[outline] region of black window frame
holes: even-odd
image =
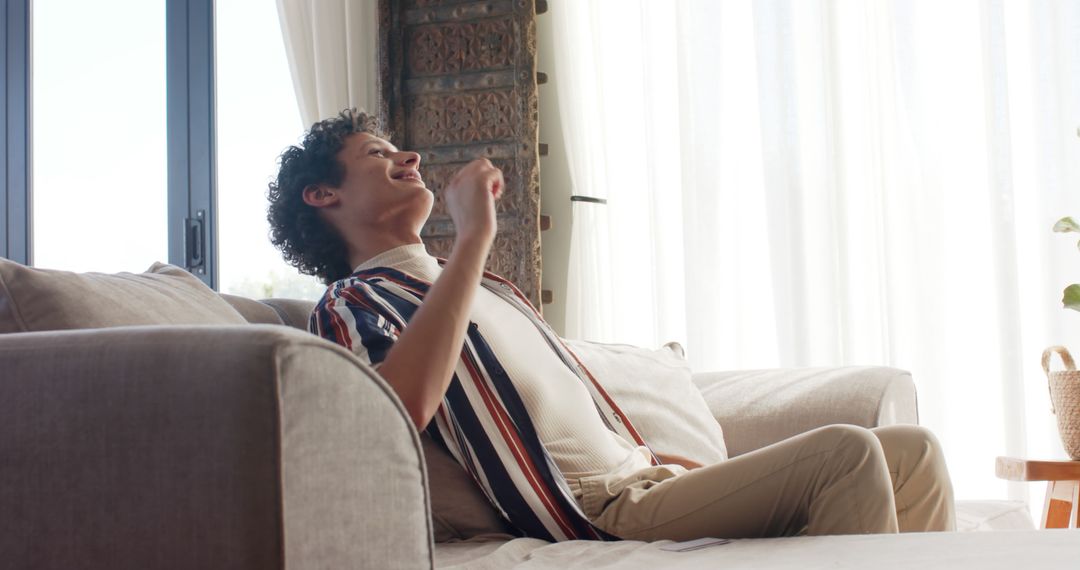
[[[214,290],[218,288],[216,143],[215,106],[215,0],[166,0],[166,44],[167,202],[168,262],[189,270]],[[4,134],[0,142],[0,256],[28,265],[33,265],[32,228],[32,0],[4,0],[0,23],[5,39],[0,46],[0,74],[6,82],[0,92],[0,123]]]
[[[30,123],[32,98],[30,61],[31,29],[30,0],[6,0],[0,15],[0,29],[4,34],[0,57],[4,87],[0,91],[0,121],[3,125],[3,135],[0,139],[0,226],[0,256],[25,264],[32,263],[31,154],[32,147]]]
[[[168,178],[168,262],[188,269],[214,290],[218,290],[218,264],[215,93],[215,0],[166,0],[166,50]]]

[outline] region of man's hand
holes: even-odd
[[[497,229],[494,202],[501,195],[504,185],[503,173],[486,158],[480,158],[471,162],[455,174],[443,193],[448,212],[455,225],[459,240],[479,239],[490,244],[494,237]]]

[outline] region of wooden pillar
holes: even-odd
[[[384,114],[396,145],[422,154],[421,172],[429,187],[436,191],[435,207],[421,235],[432,255],[448,257],[454,238],[454,229],[439,193],[454,173],[473,158],[486,157],[505,172],[506,190],[497,207],[499,229],[487,269],[513,281],[537,307],[541,306],[538,109],[537,98],[535,0],[380,0],[380,75]]]

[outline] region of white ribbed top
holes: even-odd
[[[650,466],[650,456],[646,448],[636,446],[610,430],[604,425],[588,390],[552,349],[533,322],[512,305],[482,286],[474,301],[470,317],[492,349],[518,391],[542,442],[575,491],[577,487],[575,479],[603,474],[628,476],[636,471]],[[363,263],[356,270],[384,267],[393,268],[428,282],[435,282],[442,270],[436,259],[428,254],[423,244],[410,244],[386,251]]]

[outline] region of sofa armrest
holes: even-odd
[[[694,375],[694,381],[701,390],[710,410],[722,426],[729,455],[736,456],[821,426],[840,423],[871,427],[901,423],[918,424],[917,402],[914,382],[909,372],[887,367],[844,367],[840,368],[811,368],[699,373]]]
[[[9,565],[27,568],[417,568],[433,566],[426,474],[417,433],[387,384],[346,350],[304,332],[278,325],[152,326],[0,335],[0,513],[0,551]]]

